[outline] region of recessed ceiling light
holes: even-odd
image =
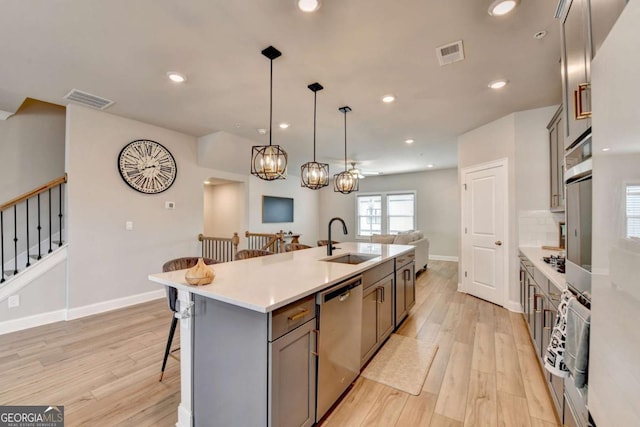
[[[386,103],[390,103],[394,101],[396,96],[389,94],[382,97],[382,101]]]
[[[264,128],[261,128],[257,129],[257,132],[261,135],[266,135],[267,131],[268,130]]]
[[[288,123],[282,122],[284,123],[280,123],[279,126],[282,129],[287,129],[290,125]]]
[[[412,139],[407,139],[406,138],[405,143],[410,144],[414,143],[414,140]]]
[[[320,8],[321,4],[320,0],[297,0],[297,5],[300,10],[304,12],[314,12],[318,10]]]
[[[493,81],[488,84],[488,87],[492,89],[500,89],[504,87],[508,84],[508,80],[495,80],[497,81]]]
[[[610,148],[606,147],[601,149],[604,153],[605,152],[610,151]]]
[[[170,80],[176,83],[182,83],[186,81],[186,77],[182,74],[177,72],[167,72],[167,75]]]
[[[513,10],[517,5],[520,0],[495,0],[490,4],[488,11],[489,15],[494,16],[501,16],[507,14]]]
[[[547,31],[543,30],[541,31],[539,31],[534,34],[534,38],[538,39],[542,39],[543,38],[547,35]]]
[[[428,163],[427,168],[432,168],[435,166],[433,164],[429,164]]]

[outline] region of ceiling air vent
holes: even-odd
[[[442,46],[436,48],[437,56],[439,63],[441,66],[453,63],[464,59],[464,55],[463,44],[462,40]]]
[[[102,110],[106,109],[114,103],[113,101],[75,89],[73,89],[63,97],[63,98],[83,105]]]

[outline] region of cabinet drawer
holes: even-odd
[[[403,255],[397,257],[396,260],[396,269],[400,268],[405,265],[415,260],[415,253],[416,252],[412,251],[411,252],[403,254]]]
[[[273,312],[271,320],[269,339],[271,341],[275,340],[290,331],[294,329],[315,317],[315,303],[314,296],[311,295],[303,299],[292,303]]]
[[[394,273],[394,260],[389,260],[366,271],[362,273],[363,281],[363,290],[366,289],[388,275]]]

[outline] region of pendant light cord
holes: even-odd
[[[316,117],[317,97],[317,91],[314,91],[314,122],[313,143],[313,161],[315,164],[316,160]]]
[[[273,59],[271,59],[270,62],[270,117],[269,138],[269,144],[271,147],[272,143],[272,125],[273,119],[272,121],[273,113],[273,99],[272,95],[273,89]]]
[[[347,115],[347,111],[345,108],[344,115],[344,125],[345,145],[345,157],[344,155],[345,161],[345,173],[347,170],[347,118],[346,120]]]

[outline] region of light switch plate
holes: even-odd
[[[133,229],[133,222],[131,221],[126,221],[125,225],[125,229],[128,231],[134,230]]]
[[[20,303],[20,299],[19,295],[13,295],[8,298],[8,308],[12,308],[19,307]]]

